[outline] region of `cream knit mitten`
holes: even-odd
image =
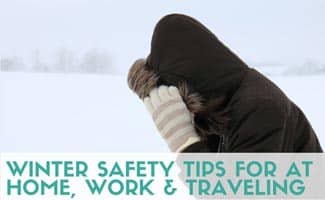
[[[181,152],[187,147],[195,143],[200,141],[200,137],[197,134],[194,128],[192,121],[192,115],[189,111],[184,102],[177,88],[173,86],[163,86],[165,85],[159,87],[152,90],[151,91],[148,97],[144,98],[144,103],[146,107],[152,116],[154,122],[158,130],[161,135],[166,141],[169,147],[172,152]]]

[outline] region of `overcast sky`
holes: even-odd
[[[93,48],[106,49],[112,57],[114,65],[122,72],[126,71],[134,60],[139,57],[144,57],[148,54],[151,36],[155,23],[164,15],[175,12],[187,14],[196,18],[208,27],[225,43],[245,60],[251,64],[269,63],[292,64],[300,64],[308,60],[313,60],[320,63],[325,63],[325,0],[271,0],[267,1],[259,0],[189,1],[143,1],[122,0],[116,1],[100,0],[0,0],[0,55],[15,55],[22,56],[26,61],[37,48],[45,55],[49,55],[56,49],[65,47],[79,53]]]

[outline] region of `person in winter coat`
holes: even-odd
[[[153,34],[150,55],[145,59],[137,60],[130,69],[128,76],[129,87],[142,99],[150,112],[159,131],[168,144],[171,150],[175,152],[323,152],[319,141],[313,129],[300,108],[296,105],[272,82],[256,70],[249,67],[223,44],[218,39],[214,34],[199,22],[191,17],[179,14],[172,14],[164,17],[157,24]]]

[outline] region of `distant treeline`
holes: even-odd
[[[65,48],[61,48],[49,58],[45,58],[41,51],[36,50],[31,54],[31,58],[28,62],[24,61],[21,57],[17,56],[0,56],[0,63],[1,71],[24,72],[43,72],[66,73],[111,73],[115,71],[112,66],[111,59],[107,52],[103,50],[94,49],[86,51],[83,55],[78,55],[72,51]]]
[[[257,69],[263,73],[263,74],[273,76],[279,75],[283,76],[288,75],[306,75],[321,74],[325,73],[325,64],[320,64],[314,61],[310,60],[309,60],[300,65],[296,64],[294,65],[274,64],[265,64],[253,65],[253,67]]]

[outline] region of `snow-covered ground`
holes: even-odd
[[[141,102],[127,87],[125,77],[120,76],[102,75],[56,74],[12,73],[0,72],[0,152],[7,152],[116,152],[167,152],[168,150],[156,131],[150,117]],[[321,91],[325,81],[325,74],[309,76],[276,76],[271,79],[277,83],[296,104],[300,106],[307,116],[321,140],[323,147],[325,147],[325,130],[323,122],[325,117],[324,95]]]

